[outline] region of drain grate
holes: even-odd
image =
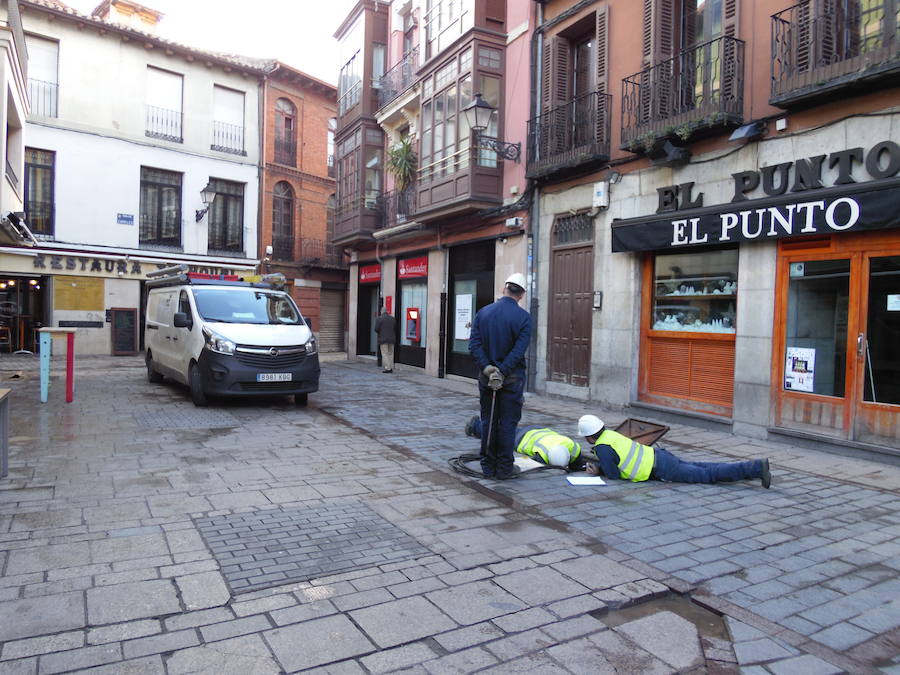
[[[348,571],[430,555],[430,551],[404,532],[359,501],[339,501],[313,507],[269,510],[218,516],[195,518],[194,522],[218,563],[232,593],[248,592]]]

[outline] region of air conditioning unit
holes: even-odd
[[[598,181],[593,184],[593,194],[592,207],[596,209],[599,208],[607,208],[609,205],[609,181]]]

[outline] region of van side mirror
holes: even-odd
[[[173,321],[173,326],[180,328],[186,328],[191,329],[193,324],[191,317],[187,314],[183,312],[178,312],[174,314]]]
[[[312,322],[310,318],[306,317],[304,317],[304,320],[306,324],[309,328],[311,330],[313,329]]]

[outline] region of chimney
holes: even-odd
[[[164,15],[158,11],[144,6],[130,0],[103,0],[91,13],[92,17],[111,23],[143,32],[155,35],[158,24]]]

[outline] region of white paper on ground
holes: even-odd
[[[585,475],[583,476],[568,476],[566,477],[569,483],[573,485],[605,485],[605,481],[599,476],[593,476]]]
[[[529,457],[517,453],[514,458],[514,464],[523,471],[545,466],[543,463],[534,460]]]

